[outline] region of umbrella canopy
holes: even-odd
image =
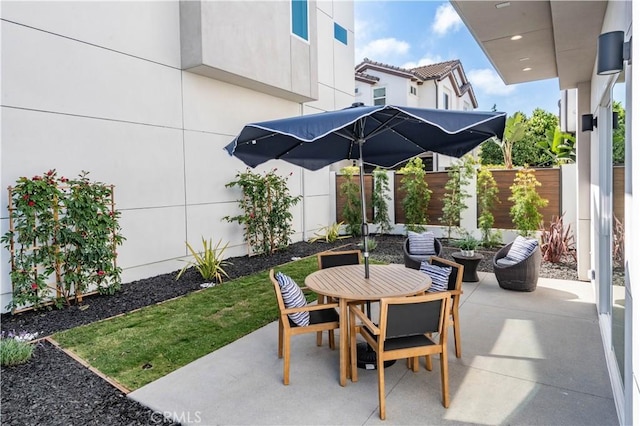
[[[363,255],[365,263],[365,278],[369,277],[368,241],[363,176],[363,163],[388,168],[424,152],[431,151],[459,158],[487,139],[494,136],[502,139],[506,117],[505,113],[491,112],[441,110],[391,106],[366,106],[354,103],[351,107],[340,110],[257,123],[246,125],[235,139],[225,147],[229,154],[237,157],[249,166],[255,167],[271,159],[280,159],[310,170],[316,170],[341,160],[359,160],[362,213]]]
[[[270,159],[280,159],[310,170],[316,170],[341,160],[361,159],[368,164],[388,168],[424,152],[431,151],[459,158],[490,137],[495,136],[502,139],[507,114],[495,112],[441,110],[391,106],[363,106],[355,103],[354,106],[340,110],[245,125],[241,132],[225,149],[251,167],[259,165]],[[362,158],[360,154],[360,144],[362,149]]]

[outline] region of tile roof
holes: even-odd
[[[414,67],[411,71],[418,76],[426,80],[431,79],[437,78],[441,78],[453,71],[456,67],[461,66],[461,62],[458,60],[452,60],[433,64],[431,64],[415,68]]]
[[[369,83],[374,84],[380,80],[380,78],[376,76],[374,76],[361,72],[356,72],[355,75],[356,80]]]
[[[365,73],[367,69],[375,70],[402,77],[409,78],[414,81],[441,80],[448,78],[452,79],[453,86],[459,96],[470,91],[471,100],[477,109],[477,102],[472,85],[468,82],[461,63],[458,59],[436,63],[408,69],[370,60],[365,57],[362,62],[355,67],[356,79],[374,84],[380,79]],[[453,75],[457,68],[460,74]]]

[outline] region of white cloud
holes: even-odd
[[[432,25],[432,31],[439,36],[444,36],[449,30],[456,31],[462,27],[462,20],[450,4],[444,4],[439,6],[436,12],[435,19]]]
[[[515,91],[515,86],[506,86],[496,72],[490,69],[474,69],[466,73],[475,91],[490,95],[502,96],[510,94]]]
[[[400,67],[407,69],[410,69],[441,62],[443,62],[442,56],[438,55],[433,56],[426,56],[418,60],[418,62],[411,61],[404,64]]]
[[[354,30],[356,45],[364,41],[369,39],[372,27],[370,22],[366,20],[356,18],[354,21]]]
[[[356,48],[355,55],[356,63],[360,62],[363,58],[368,58],[374,61],[383,62],[394,61],[392,60],[399,56],[404,55],[408,52],[410,47],[409,43],[393,38],[384,38],[375,40],[369,42],[360,48]]]

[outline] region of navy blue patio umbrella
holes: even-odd
[[[368,231],[367,226],[363,177],[364,163],[385,168],[390,168],[419,154],[430,151],[459,158],[489,138],[494,137],[502,138],[507,114],[500,112],[461,111],[403,107],[387,105],[377,106],[367,106],[357,103],[345,109],[263,122],[247,124],[233,141],[225,147],[229,154],[235,156],[251,167],[255,167],[271,159],[279,159],[310,170],[316,170],[341,160],[359,160],[362,212],[363,255],[365,264],[365,278],[369,277]]]

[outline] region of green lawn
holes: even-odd
[[[55,334],[54,338],[65,348],[73,351],[103,373],[130,389],[135,390],[277,319],[277,306],[272,285],[268,277],[268,270],[260,273],[230,281],[218,286],[112,319],[83,326]],[[279,266],[276,270],[290,275],[301,286],[306,276],[318,269],[315,255],[298,261]],[[274,334],[274,346],[277,338]]]

